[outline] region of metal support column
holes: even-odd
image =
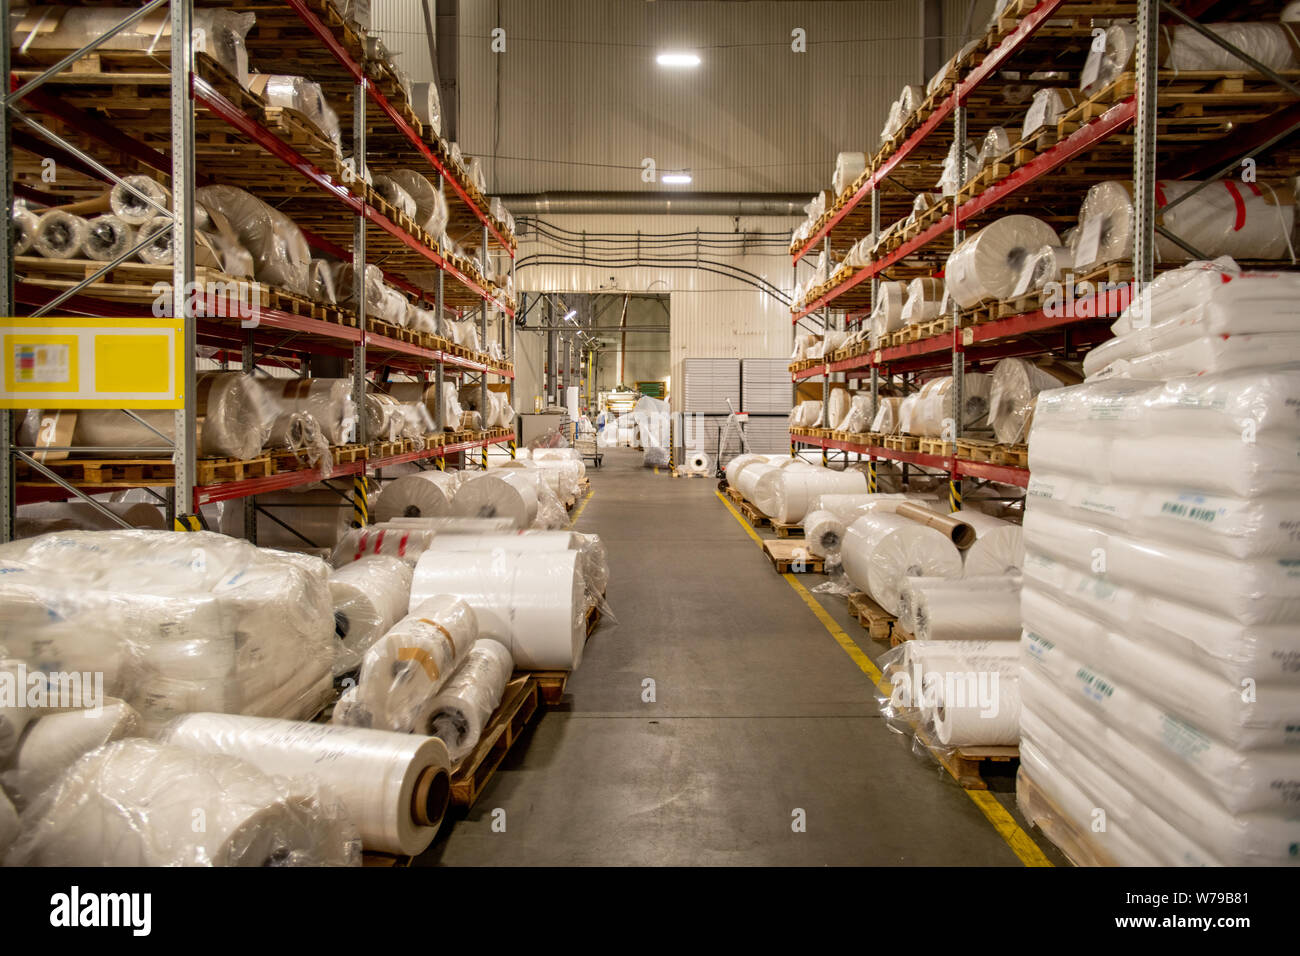
[[[172,526],[177,530],[189,530],[199,523],[184,520],[197,510],[194,491],[196,480],[196,394],[196,321],[187,291],[194,278],[194,231],[191,225],[194,207],[195,171],[194,115],[189,86],[193,65],[192,20],[193,0],[174,0],[171,4],[171,187],[174,205],[172,291],[173,316],[184,319],[183,369],[178,371],[183,377],[184,407],[175,414],[174,487],[177,515]],[[4,175],[12,176],[11,168]]]
[[[15,473],[11,437],[16,414],[7,410],[0,410],[0,544],[13,540],[15,501]],[[14,315],[14,281],[12,255],[13,230],[7,226],[0,230],[0,307],[5,317]],[[6,104],[0,117],[0,162],[3,166],[3,183],[0,187],[0,199],[5,213],[12,211],[13,199],[11,116]],[[10,73],[10,0],[0,0],[0,14],[3,18],[3,36],[0,53],[0,76],[8,77]]]
[[[354,225],[353,260],[354,303],[359,321],[360,334],[352,355],[352,385],[353,399],[357,406],[355,442],[368,445],[369,439],[365,406],[367,362],[366,358],[367,328],[365,285],[367,218],[358,215]],[[366,169],[366,109],[368,78],[362,76],[354,95],[353,138],[353,156],[357,164],[357,174],[364,178]],[[364,527],[368,522],[368,476],[364,470],[354,478],[351,500],[353,505],[352,527]]]
[[[952,307],[952,385],[950,391],[953,418],[950,426],[944,422],[942,439],[946,442],[956,442],[963,432],[964,374],[964,350],[960,336],[959,308],[954,300]],[[967,180],[967,111],[964,102],[958,104],[954,111],[954,134],[957,153],[957,182],[959,189]],[[950,511],[956,511],[961,509],[961,481],[954,475],[950,475],[949,488]],[[954,212],[953,249],[957,248],[964,236],[959,219],[956,202]]]
[[[486,430],[489,406],[488,397],[488,374],[486,370],[480,374],[479,405],[482,426]],[[491,268],[489,252],[489,229],[484,223],[481,230],[481,257],[480,266],[485,278],[491,279]],[[480,344],[485,353],[490,350],[487,337],[488,305],[485,300],[480,309]],[[485,471],[488,465],[488,447],[485,443],[482,447],[481,464]]]
[[[1137,111],[1134,130],[1133,151],[1134,191],[1133,207],[1134,211],[1134,252],[1133,271],[1140,288],[1153,279],[1155,235],[1156,128],[1159,9],[1158,0],[1139,0],[1138,7],[1136,47],[1136,89]]]

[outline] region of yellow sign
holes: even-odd
[[[184,327],[181,318],[16,317],[0,320],[0,344],[2,348],[3,386],[0,390],[0,408],[93,408],[176,409],[184,405]]]

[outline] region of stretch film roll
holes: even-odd
[[[478,742],[485,726],[498,705],[513,670],[513,661],[509,649],[496,640],[484,639],[476,642],[464,662],[444,686],[432,703],[429,719],[430,732],[446,744],[453,764],[458,762],[470,753]]]
[[[518,553],[514,552],[471,553],[427,551],[416,566],[411,598],[412,608],[433,594],[459,594],[475,611],[481,636],[496,639],[507,645],[518,667],[525,669],[577,669],[586,637],[584,587],[578,552],[570,551]]]
[[[960,513],[963,520],[975,530],[976,538],[975,543],[963,553],[965,578],[975,577],[1000,576],[1019,572],[1024,563],[1024,549],[1022,529],[1019,525],[970,509],[963,509]]]
[[[885,435],[898,435],[901,426],[900,415],[900,407],[903,399],[895,397],[879,397],[879,405],[875,419],[872,423],[870,431]]]
[[[110,194],[110,205],[113,213],[127,223],[136,226],[150,222],[161,215],[161,210],[142,199],[137,193],[143,193],[164,209],[170,209],[172,196],[169,190],[148,176],[140,175],[130,175],[123,178],[131,189],[120,183],[113,185]]]
[[[478,636],[476,615],[463,599],[442,593],[422,600],[368,651],[362,664],[357,695],[358,702],[374,715],[376,727],[403,733],[427,734],[430,709],[434,697],[465,658]]]
[[[962,575],[962,559],[959,551],[943,533],[894,514],[872,513],[857,519],[847,528],[841,552],[845,572],[852,583],[869,594],[890,613],[897,614],[900,606],[899,594],[905,578],[924,576],[955,578]]]
[[[411,102],[414,109],[421,122],[431,126],[436,134],[441,135],[440,101],[436,82],[414,82],[412,86]]]
[[[136,241],[152,236],[152,240],[138,253],[139,260],[148,264],[170,264],[173,260],[173,232],[170,219],[161,216],[150,220],[140,226]]]
[[[468,478],[459,488],[452,503],[452,514],[459,517],[484,518],[507,517],[513,521],[515,528],[529,528],[537,518],[539,506],[536,479],[521,470],[505,469]]]
[[[105,262],[118,258],[135,244],[135,233],[131,226],[119,217],[112,215],[102,215],[88,221],[86,235],[82,247],[82,251],[88,259]]]
[[[370,555],[384,555],[399,558],[412,567],[434,539],[437,531],[426,528],[408,528],[383,525],[348,530],[340,539],[331,556],[331,562],[336,568]]]
[[[757,475],[752,487],[752,495],[747,495],[752,504],[765,515],[772,516],[778,512],[780,503],[781,489],[787,471],[812,471],[815,466],[799,459],[786,459]]]
[[[55,531],[76,530],[111,530],[121,527],[89,503],[77,502],[51,502],[20,506],[17,511],[15,526],[17,538],[24,538]],[[132,527],[162,530],[165,526],[161,511],[157,506],[141,502],[132,504],[125,503],[97,502],[123,519]]]
[[[1076,384],[1078,380],[1064,381],[1059,372],[1055,374],[1024,359],[1008,358],[998,362],[992,374],[989,395],[989,420],[998,442],[1010,444],[1026,441],[1037,394],[1044,389],[1057,388],[1064,384]]]
[[[999,219],[965,239],[948,258],[946,269],[947,290],[961,308],[970,308],[987,299],[1005,299],[1010,298],[1026,259],[1042,245],[1061,245],[1054,228],[1032,216],[1012,215]]]
[[[454,473],[438,471],[426,471],[404,476],[386,484],[376,500],[374,513],[377,522],[384,522],[399,517],[440,517],[449,515],[459,479]]]
[[[297,779],[314,776],[342,800],[367,849],[399,854],[417,855],[430,845],[447,807],[449,795],[448,771],[450,763],[445,745],[436,738],[325,724],[202,713],[180,718],[169,731],[167,742],[190,750],[239,758],[266,773]]]
[[[900,281],[884,281],[879,284],[879,298],[870,320],[872,332],[877,339],[902,327],[902,312],[907,299],[907,283]]]
[[[943,745],[952,747],[975,746],[1012,746],[1019,742],[1020,700],[1018,682],[999,677],[995,686],[990,679],[990,689],[997,687],[990,695],[995,707],[980,701],[951,702],[945,699],[939,702],[934,713],[937,736]]]
[[[829,401],[829,408],[825,427],[838,430],[842,427],[842,423],[851,408],[852,400],[852,394],[847,389],[836,388],[831,391]]]
[[[914,628],[912,632],[916,639],[927,641],[1000,640],[1018,640],[1021,630],[1019,585],[1005,586],[991,583],[1008,579],[960,578],[965,587],[948,587],[928,588],[925,578],[917,578],[915,584],[909,583],[912,600]]]
[[[868,489],[867,476],[859,471],[837,471],[809,466],[784,468],[776,472],[770,499],[764,497],[762,489],[758,490],[759,497],[755,502],[765,514],[784,524],[801,522],[814,499],[823,494],[866,494]],[[763,506],[769,504],[771,511]]]
[[[371,555],[345,565],[331,573],[329,586],[333,605],[336,635],[341,645],[335,661],[334,672],[339,675],[355,667],[369,648],[406,614],[413,571],[411,566],[397,558],[384,555]]]
[[[13,255],[25,255],[31,248],[34,242],[40,219],[28,209],[15,207],[12,219],[14,234]]]
[[[26,812],[24,831],[6,859],[8,865],[45,866],[240,866],[249,867],[357,863],[356,830],[344,822],[322,816],[311,790],[285,790],[263,771],[234,757],[204,754],[135,737],[115,741],[82,757]],[[271,772],[284,773],[282,765]]]
[[[824,557],[839,552],[845,535],[845,524],[834,514],[823,509],[806,514],[803,520],[805,537],[809,550],[813,555]]]
[[[78,258],[88,232],[88,224],[80,217],[55,209],[42,214],[38,221],[33,245],[36,252],[48,258],[73,259]]]
[[[563,531],[527,530],[511,534],[489,533],[440,534],[428,550],[456,552],[482,552],[501,551],[525,553],[529,552],[573,550],[580,554],[584,581],[592,601],[604,594],[608,581],[608,567],[605,549],[599,536]]]
[[[296,416],[307,416],[319,426],[328,444],[337,445],[349,443],[355,435],[356,412],[352,397],[352,384],[350,379],[287,379],[274,381],[269,387],[270,397],[278,413],[269,439],[271,445],[277,447],[295,447],[289,433]]]
[[[45,714],[32,722],[22,737],[9,765],[0,775],[0,781],[22,807],[30,806],[43,791],[56,782],[59,776],[85,754],[112,741],[138,734],[140,729],[139,717],[132,707],[120,700],[108,698],[98,710],[80,710]]]
[[[777,456],[766,454],[742,454],[732,459],[725,467],[725,474],[729,486],[741,489],[740,482],[742,474],[751,466],[764,465],[771,465]]]

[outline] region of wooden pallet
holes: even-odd
[[[996,447],[996,443],[990,440],[974,439],[962,439],[955,441],[957,457],[970,461],[993,463]]]
[[[778,573],[824,573],[824,559],[811,554],[805,545],[786,540],[765,540],[762,547],[763,552],[773,564]]]
[[[972,746],[953,749],[945,747],[922,726],[918,724],[914,728],[916,738],[961,787],[968,790],[986,790],[990,788],[981,774],[986,765],[996,763],[1008,763],[1019,760],[1019,751],[1017,746]]]
[[[921,438],[917,440],[920,453],[942,456],[946,456],[954,454],[955,446],[953,442],[935,438]]]
[[[69,459],[43,462],[44,466],[71,484],[95,487],[149,487],[171,484],[175,479],[175,466],[170,458],[148,459]],[[223,482],[268,477],[276,472],[270,455],[247,460],[214,458],[196,459],[196,481],[198,485],[211,485]],[[31,486],[54,486],[41,474],[20,463],[17,480]]]
[[[392,441],[376,442],[371,442],[368,458],[373,459],[390,457],[407,453],[415,450],[415,439],[397,439]]]
[[[892,435],[884,437],[884,447],[891,450],[907,452],[914,452],[919,451],[920,441],[919,437],[908,435]]]
[[[353,463],[367,459],[370,452],[369,446],[354,444],[333,446],[329,448],[330,459],[334,465]],[[269,453],[274,466],[274,473],[282,473],[302,470],[306,466],[303,461],[304,451],[280,450]]]
[[[889,640],[893,626],[897,620],[896,616],[886,611],[864,592],[855,592],[848,597],[848,609],[851,616],[876,640]]]
[[[454,769],[451,778],[451,801],[453,805],[469,808],[474,804],[527,724],[537,712],[541,699],[538,682],[532,677],[524,676],[513,679],[507,686],[500,705],[484,730],[477,745]]]
[[[1017,803],[1030,825],[1035,827],[1075,866],[1113,867],[1118,865],[1114,859],[1098,846],[1087,830],[1065,813],[1059,807],[1028,774],[1024,765],[1017,770],[1016,783]]]
[[[752,504],[742,498],[739,508],[741,514],[752,527],[757,528],[770,526],[771,520]]]
[[[908,631],[904,629],[896,622],[892,627],[889,638],[891,647],[896,647],[908,641],[914,640],[914,636]]]
[[[550,671],[538,671],[524,672],[531,676],[537,683],[542,700],[547,706],[554,706],[560,703],[565,691],[571,671],[553,670]]]
[[[800,524],[792,523],[782,523],[772,520],[771,525],[774,532],[781,539],[800,538],[804,538],[804,529]]]
[[[599,605],[593,604],[587,608],[586,617],[586,637],[590,638],[598,626],[602,617]]]

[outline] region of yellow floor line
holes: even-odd
[[[571,526],[577,522],[587,504],[591,499],[594,494],[594,488],[587,495],[576,509],[571,518],[570,521]]]
[[[987,791],[967,790],[962,790],[973,801],[1016,855],[1026,866],[1051,867],[1052,863],[991,792]],[[808,590],[792,573],[781,575],[801,598],[834,639],[878,689],[888,693],[883,676],[869,656],[861,649]],[[761,545],[762,540],[720,491],[714,492],[750,537]]]

